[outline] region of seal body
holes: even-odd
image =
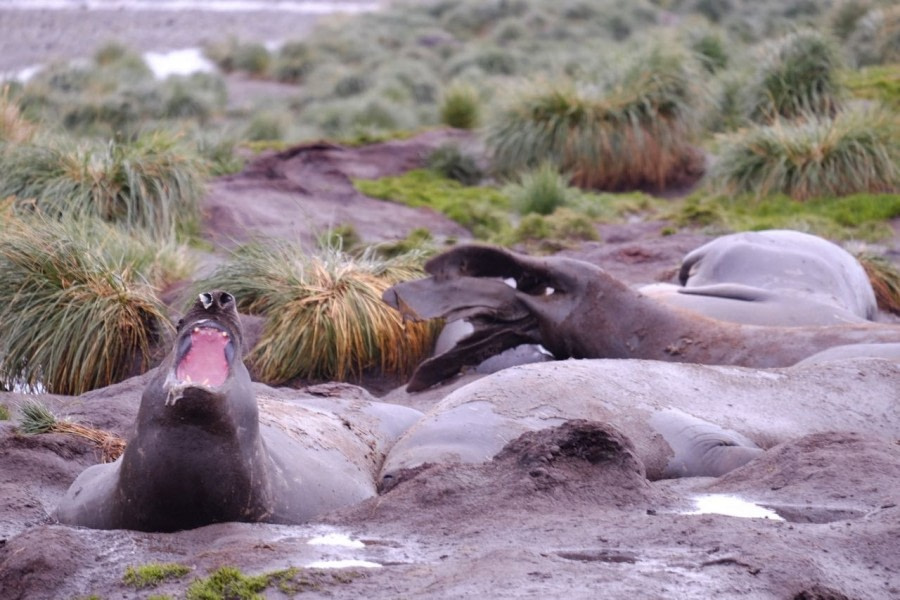
[[[425,265],[430,277],[395,285],[386,291],[383,299],[410,318],[444,317],[451,322],[463,320],[472,325],[472,333],[455,341],[454,347],[421,363],[406,389],[418,391],[454,376],[464,367],[479,364],[487,358],[519,344],[540,344],[556,358],[631,358],[755,367],[785,367],[833,346],[867,343],[900,343],[900,326],[866,322],[856,316],[849,322],[797,326],[744,324],[717,319],[673,306],[632,289],[591,263],[560,257],[533,258],[491,246],[462,245],[432,259]]]
[[[423,465],[453,462],[478,463],[488,461],[508,442],[526,432],[554,426],[575,418],[611,424],[631,441],[650,479],[692,476],[719,476],[743,465],[775,445],[808,434],[830,431],[855,431],[892,444],[900,433],[900,364],[891,361],[866,359],[768,370],[636,360],[570,360],[518,366],[476,380],[451,392],[397,442],[381,470],[384,486],[403,478],[403,471]]]
[[[242,335],[233,297],[224,291],[204,292],[180,324],[173,349],[143,392],[134,432],[122,456],[115,463],[91,466],[74,481],[55,513],[61,523],[104,529],[122,528],[149,531],[175,531],[223,521],[303,522],[324,511],[356,502],[375,494],[375,473],[391,440],[421,414],[402,407],[383,409],[360,403],[334,401],[331,410],[312,404],[279,402],[275,397],[266,398],[265,386],[253,384],[241,359]],[[383,426],[383,421],[397,421],[396,428]]]
[[[864,268],[852,255],[835,244],[817,236],[791,230],[771,230],[758,232],[743,232],[720,237],[687,254],[682,262],[678,276],[679,284],[655,284],[640,288],[641,292],[671,305],[690,310],[717,319],[755,325],[778,326],[830,325],[874,320],[877,310],[875,295]]]

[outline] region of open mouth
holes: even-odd
[[[234,347],[230,334],[216,323],[207,321],[195,324],[188,335],[184,336],[179,345],[178,352],[179,357],[175,371],[175,377],[179,385],[214,388],[222,385],[228,377],[230,361],[233,357]]]

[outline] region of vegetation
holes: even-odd
[[[60,420],[45,406],[35,401],[26,401],[20,408],[22,419],[18,429],[24,434],[31,435],[50,433],[60,433],[74,435],[91,441],[100,449],[103,462],[112,462],[121,455],[125,448],[125,440],[111,433],[64,420]]]
[[[473,156],[462,153],[456,144],[445,144],[431,153],[426,160],[427,167],[449,179],[455,180],[464,185],[469,186],[478,184],[484,177],[484,173]]]
[[[34,143],[0,147],[0,197],[17,196],[20,210],[34,210],[52,218],[93,217],[130,229],[150,231],[157,239],[166,239],[195,225],[198,217],[198,202],[202,189],[203,171],[198,161],[178,148],[174,139],[166,134],[139,138],[133,143],[109,142],[101,146],[89,145],[70,146],[60,139],[52,143]]]
[[[855,97],[879,102],[896,113],[900,110],[900,62],[891,65],[873,66],[846,73],[844,79],[844,83]]]
[[[898,122],[893,116],[881,112],[857,110],[839,113],[835,118],[808,115],[802,120],[791,122],[777,121],[770,125],[738,131],[721,144],[719,158],[710,174],[711,181],[722,191],[738,194],[749,193],[760,197],[771,194],[786,194],[801,201],[813,197],[832,197],[864,192],[874,193],[895,191],[900,183],[900,148],[897,144]]]
[[[782,194],[758,198],[751,196],[711,196],[693,195],[673,215],[677,223],[684,225],[712,226],[722,230],[734,230],[793,229],[805,231],[833,239],[860,239],[877,240],[892,234],[888,221],[900,217],[900,194],[857,194],[838,198],[816,198],[800,203]]]
[[[10,420],[10,412],[8,406],[0,404],[0,421]]]
[[[511,200],[512,205],[520,215],[528,215],[534,213],[541,215],[550,215],[558,208],[571,203],[573,195],[577,195],[578,191],[570,187],[568,178],[560,174],[552,164],[546,163],[536,169],[522,174],[518,183],[509,185],[504,190]]]
[[[129,566],[126,570],[122,580],[125,585],[139,589],[151,587],[155,587],[168,580],[179,579],[191,571],[189,567],[175,563],[151,563],[146,565],[136,566]]]
[[[7,386],[17,384],[33,389],[43,386],[48,392],[75,395],[119,381],[150,366],[154,346],[170,328],[165,309],[156,297],[150,282],[167,280],[179,260],[173,247],[161,247],[150,239],[142,240],[100,223],[59,222],[37,218],[17,220],[0,234],[0,321],[3,325],[0,341],[0,381]]]
[[[238,298],[240,310],[267,317],[262,337],[249,356],[250,366],[261,380],[277,384],[296,378],[319,380],[344,380],[360,377],[367,369],[376,368],[386,375],[406,375],[430,351],[435,331],[433,324],[405,323],[401,315],[381,301],[382,293],[392,284],[417,277],[421,272],[416,255],[406,255],[387,260],[379,258],[371,251],[354,258],[335,247],[327,247],[312,256],[297,245],[274,243],[246,245],[235,252],[234,260],[217,271],[201,286],[205,289],[211,286],[230,290]]]
[[[837,46],[824,35],[814,30],[801,30],[768,43],[761,50],[760,63],[755,76],[748,87],[747,115],[757,122],[767,123],[779,118],[792,118],[809,115],[831,116],[840,108],[842,91],[838,79],[838,70],[841,65]]]
[[[445,91],[440,109],[440,119],[443,124],[460,129],[473,129],[479,124],[480,116],[480,100],[477,92],[472,86],[464,84],[457,84],[450,87]]]
[[[887,258],[868,252],[857,254],[857,258],[863,266],[874,289],[878,306],[882,310],[900,316],[900,269]]]
[[[621,74],[604,85],[593,83],[542,86],[517,98],[495,118],[488,122],[487,142],[492,152],[495,167],[500,174],[511,175],[549,162],[561,171],[571,173],[573,181],[578,187],[611,190],[639,188],[643,186],[664,187],[673,180],[681,178],[699,156],[692,144],[697,135],[696,102],[703,94],[694,83],[697,79],[690,62],[683,54],[657,46],[649,54],[643,55]]]
[[[354,180],[355,186],[363,193],[369,196],[401,203],[411,206],[428,206],[443,213],[471,231],[476,238],[489,239],[508,227],[509,200],[497,189],[490,187],[468,187],[431,170],[414,170],[396,177],[387,177],[376,180]]]
[[[261,600],[265,597],[261,593],[271,587],[276,587],[281,593],[290,597],[308,591],[320,590],[327,585],[337,583],[347,583],[359,577],[359,573],[355,572],[304,570],[293,568],[252,576],[246,575],[233,567],[224,566],[211,573],[207,578],[195,580],[188,588],[186,594],[187,600]]]

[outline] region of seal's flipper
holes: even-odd
[[[481,319],[475,319],[471,322],[475,329],[473,333],[458,341],[454,347],[447,351],[424,361],[415,371],[406,388],[411,393],[426,389],[458,374],[464,367],[477,365],[485,360],[506,350],[524,344],[535,343],[540,339],[536,321],[527,317],[515,322],[502,324],[486,323]]]

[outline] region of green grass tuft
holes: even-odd
[[[170,328],[165,308],[156,297],[148,278],[163,280],[172,276],[162,271],[160,257],[166,252],[150,241],[141,241],[108,226],[88,223],[64,223],[43,219],[17,220],[0,235],[0,320],[4,325],[0,343],[0,381],[7,386],[16,383],[32,388],[42,385],[50,393],[77,394],[114,383],[149,367],[153,346]]]
[[[503,191],[510,197],[512,205],[520,215],[528,215],[534,213],[541,215],[550,215],[558,208],[570,203],[573,197],[578,195],[579,191],[569,186],[569,178],[559,173],[555,166],[550,163],[546,163],[533,170],[523,173],[517,183],[506,186]]]
[[[125,585],[139,589],[151,587],[155,587],[166,581],[177,579],[182,577],[191,571],[189,567],[175,563],[151,563],[146,565],[136,566],[129,566],[126,570],[122,580]]]
[[[856,256],[864,268],[874,289],[878,306],[882,310],[895,314],[900,316],[900,268],[894,263],[885,257],[867,252],[863,252]]]
[[[726,138],[720,147],[720,156],[710,174],[710,180],[717,189],[734,194],[750,193],[759,197],[782,193],[800,200],[816,197],[837,196],[866,192],[873,193],[895,191],[900,183],[900,147],[897,143],[898,122],[894,116],[878,111],[854,111],[840,113],[834,118],[809,116],[800,122],[777,121],[771,125],[755,127],[740,131]]]
[[[22,419],[19,425],[20,431],[27,435],[33,435],[47,433],[51,431],[57,423],[57,419],[46,406],[36,401],[29,400],[23,403],[20,409],[22,415]]]
[[[487,141],[497,171],[506,177],[551,161],[562,172],[572,173],[572,182],[579,187],[611,190],[640,188],[646,186],[661,188],[683,177],[685,172],[695,167],[699,157],[692,144],[697,133],[696,104],[704,95],[698,88],[696,75],[689,59],[679,52],[665,51],[658,47],[637,60],[619,76],[606,85],[543,86],[516,99],[487,124]]]
[[[444,93],[439,110],[441,123],[451,127],[462,129],[473,129],[478,126],[480,119],[480,99],[477,91],[473,86],[457,83],[447,88]]]
[[[6,421],[10,420],[11,416],[9,408],[5,404],[0,404],[0,421]]]
[[[466,186],[472,186],[478,184],[484,177],[484,173],[472,156],[461,152],[458,145],[450,143],[441,146],[432,152],[426,159],[426,166],[447,178],[457,181]]]
[[[900,62],[888,65],[874,66],[848,72],[844,76],[844,82],[854,97],[876,101],[881,103],[896,113],[900,110]]]
[[[747,90],[747,116],[758,122],[770,122],[779,118],[793,118],[810,114],[827,116],[835,113],[840,107],[842,100],[842,88],[839,82],[838,73],[841,63],[839,52],[833,41],[823,34],[814,30],[800,30],[792,33],[765,45],[755,77],[749,84]]]
[[[253,576],[244,575],[237,568],[224,566],[216,570],[207,578],[197,580],[191,583],[186,592],[186,600],[263,600],[263,596],[259,593],[265,590],[269,583],[269,577],[265,575]]]
[[[130,229],[151,231],[159,240],[169,238],[179,231],[183,232],[197,221],[199,212],[198,206],[204,173],[199,160],[177,148],[175,138],[159,134],[140,138],[136,142],[123,144],[111,142],[101,147],[69,147],[61,142],[54,145],[28,144],[0,149],[0,197],[16,196],[22,209],[34,209],[45,215],[56,218],[73,217],[95,217]]]
[[[366,370],[374,368],[387,375],[407,375],[430,350],[435,330],[432,323],[404,323],[400,314],[381,300],[382,293],[392,284],[421,276],[420,257],[408,254],[388,260],[378,258],[372,250],[354,258],[334,247],[327,247],[315,254],[309,254],[297,245],[274,243],[244,246],[235,252],[234,260],[220,268],[203,285],[228,289],[238,299],[240,310],[266,316],[266,323],[259,343],[251,350],[248,361],[256,376],[269,383],[281,383],[298,377],[311,380],[345,380],[359,378]]]

